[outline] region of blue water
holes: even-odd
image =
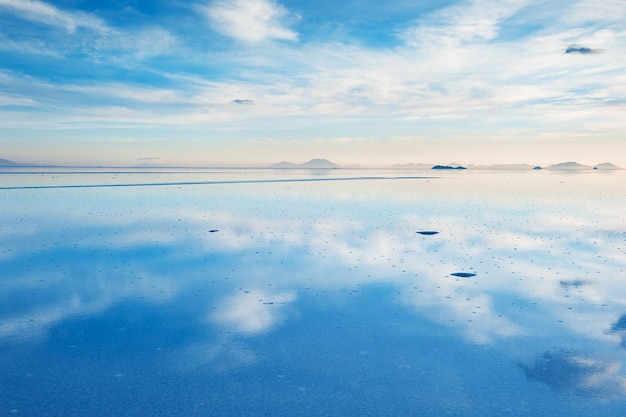
[[[419,172],[368,170],[143,170],[13,169],[0,172],[0,415],[51,416],[564,416],[626,416],[626,172],[557,173],[553,172]]]

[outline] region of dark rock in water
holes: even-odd
[[[457,272],[450,274],[453,276],[465,278],[467,278],[476,276],[476,274],[475,273],[463,272]]]
[[[417,233],[423,235],[434,235],[440,233],[437,231],[419,231],[415,233]]]
[[[214,230],[209,230],[210,233],[214,233],[220,231],[216,229],[212,229]]]
[[[537,170],[541,170],[544,169],[540,166],[536,166],[532,169]]]
[[[559,283],[561,287],[566,288],[566,289],[571,287],[578,288],[586,284],[587,284],[587,282],[582,280],[560,280]]]

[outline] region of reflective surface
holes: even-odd
[[[450,415],[463,416],[624,416],[626,411],[626,176],[624,172],[555,173],[551,172],[456,172],[245,170],[150,171],[80,170],[65,172],[4,170],[0,177],[0,414],[71,416],[151,415],[278,416]]]

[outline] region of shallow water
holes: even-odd
[[[0,184],[0,414],[68,416],[156,415],[273,416],[455,415],[460,416],[623,416],[626,412],[626,176],[624,172],[557,173],[553,172],[432,172],[345,170],[315,171],[285,170],[37,170],[3,170]]]

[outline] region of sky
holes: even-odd
[[[548,164],[569,161],[592,165],[608,161],[626,167],[626,0],[565,0],[387,0],[304,1],[300,0],[0,0],[0,158],[29,163],[119,165],[152,164],[204,166],[264,166],[285,160],[299,164],[313,158],[326,158],[340,165],[377,166],[412,163],[444,163],[481,164],[508,163]]]

